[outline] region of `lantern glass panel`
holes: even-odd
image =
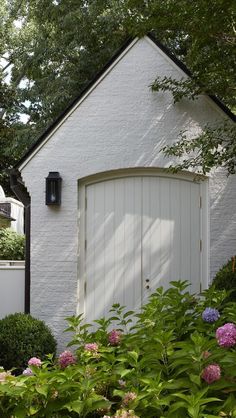
[[[61,180],[62,180],[58,172],[50,172],[47,178],[46,179],[46,205],[60,205],[61,201]]]

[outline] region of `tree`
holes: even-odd
[[[141,36],[150,31],[188,66],[193,75],[192,82],[188,85],[183,84],[176,87],[175,80],[154,80],[153,89],[166,88],[194,96],[200,93],[214,94],[225,102],[232,110],[235,106],[235,61],[234,57],[235,43],[235,11],[234,0],[198,0],[194,2],[187,0],[116,0],[40,0],[2,0],[0,8],[1,32],[2,41],[0,53],[3,58],[0,79],[2,88],[10,88],[15,100],[9,105],[4,94],[2,99],[4,112],[3,127],[5,140],[0,142],[0,150],[4,148],[15,151],[11,154],[19,157],[23,151],[56,117],[85,86],[102,67],[122,43],[130,36]],[[230,171],[235,164],[226,152],[225,157],[226,162],[230,159]],[[208,145],[209,135],[201,139],[203,145]],[[6,165],[10,166],[14,163],[10,158]],[[0,171],[6,163],[0,161]],[[212,164],[220,162],[216,157]],[[205,170],[212,165],[206,163]],[[181,143],[177,152],[181,153]],[[204,163],[205,154],[201,154]],[[195,146],[200,144],[198,139]]]
[[[3,0],[0,11],[0,18],[2,22],[2,28],[1,37],[4,41],[0,50],[2,70],[0,76],[1,83],[8,87],[14,92],[15,103],[9,106],[4,97],[2,99],[2,123],[0,147],[0,162],[1,180],[6,191],[8,185],[3,182],[6,178],[8,169],[19,159],[23,152],[58,115],[68,104],[85,86],[102,67],[129,35],[124,28],[119,28],[119,14],[116,15],[116,1],[110,2],[110,6],[102,1],[89,2],[74,0],[63,0],[59,2],[48,0]]]
[[[180,163],[169,167],[175,172],[182,169],[193,168],[204,174],[208,173],[213,167],[224,167],[228,175],[236,173],[236,130],[234,125],[230,123],[224,122],[217,125],[211,126],[206,126],[202,133],[198,136],[187,139],[185,133],[180,133],[178,141],[174,145],[165,147],[162,149],[166,156],[173,156],[182,157],[181,162]]]
[[[5,1],[0,3],[0,36],[1,40],[0,45],[0,183],[7,193],[11,193],[9,185],[9,171],[19,158],[26,148],[28,144],[26,128],[25,124],[21,122],[19,115],[23,113],[24,105],[21,101],[16,85],[8,80],[9,76],[9,71],[14,64],[14,49],[17,42],[17,33],[15,25],[14,26],[15,17],[8,7],[8,2]]]
[[[145,2],[132,0],[128,3],[134,6],[136,19],[138,22],[138,17],[142,16],[141,26],[144,33],[153,30],[170,48],[174,54],[184,62],[191,71],[192,79],[185,81],[177,81],[166,78],[162,79],[157,78],[152,85],[153,90],[171,90],[175,102],[179,101],[183,96],[194,100],[199,94],[215,95],[225,103],[232,111],[236,110],[236,67],[235,63],[236,29],[235,23],[236,11],[234,1],[228,0],[217,0],[212,1],[198,0],[194,2],[186,0],[161,2],[151,1]],[[204,173],[209,172],[214,166],[224,166],[229,174],[234,174],[236,170],[236,131],[235,124],[222,122],[221,124],[211,126],[207,125],[201,135],[187,140],[186,133],[180,133],[179,139],[175,145],[163,149],[166,155],[181,157],[185,156],[181,163],[171,168],[175,170],[193,168],[197,168]]]

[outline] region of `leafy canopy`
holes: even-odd
[[[2,0],[0,7],[0,99],[1,122],[0,127],[0,180],[3,186],[7,186],[6,173],[27,148],[67,105],[70,100],[81,91],[94,75],[107,61],[128,36],[141,35],[151,32],[188,66],[193,75],[193,84],[187,87],[195,94],[201,92],[218,95],[231,109],[235,108],[235,6],[234,0],[198,0],[194,2],[187,0],[107,0],[32,0]],[[235,165],[235,150],[230,145],[225,152],[225,163],[230,160],[230,173]],[[153,87],[157,89],[167,86],[168,81],[157,79]],[[208,135],[201,139],[205,145],[208,141]],[[204,169],[208,170],[212,165],[208,161]],[[173,90],[173,81],[169,81],[169,88]],[[213,158],[213,164],[219,164],[219,160]],[[205,161],[205,154],[201,153],[202,160]]]

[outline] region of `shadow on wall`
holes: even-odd
[[[190,216],[191,198],[183,195],[178,203],[178,195],[174,187],[159,202],[165,202],[160,213],[151,213],[147,206],[142,208],[143,225],[136,220],[142,210],[133,204],[132,210],[127,206],[125,213],[115,214],[113,210],[94,215],[93,228],[99,223],[98,229],[91,232],[91,243],[88,241],[88,255],[86,267],[91,273],[91,283],[87,284],[87,293],[90,285],[92,291],[96,290],[96,297],[87,302],[91,309],[95,306],[98,311],[97,317],[104,315],[104,306],[110,306],[116,299],[116,295],[120,294],[126,305],[135,293],[138,301],[145,298],[143,282],[147,278],[152,281],[157,280],[151,289],[171,280],[185,279],[193,281],[193,288],[199,280],[198,256],[193,256],[199,248],[199,236],[196,232],[197,215]],[[205,116],[200,105],[195,103],[173,105],[172,99],[167,107],[163,100],[163,112],[157,116],[155,110],[158,102],[161,108],[162,94],[150,94],[152,110],[148,107],[149,117],[143,116],[144,126],[141,131],[135,112],[132,111],[126,126],[116,132],[112,113],[111,120],[102,120],[103,129],[98,129],[95,142],[89,129],[94,122],[93,116],[87,118],[83,136],[77,133],[82,158],[80,167],[85,176],[104,171],[137,166],[162,167],[168,163],[159,152],[162,147],[176,140],[180,130],[188,127],[189,135],[193,135],[204,127]],[[37,305],[37,312],[52,324],[59,334],[64,324],[64,317],[74,313],[76,304],[77,274],[77,208],[73,207],[71,213],[66,222],[61,223],[52,215],[48,226],[45,220],[40,224],[37,218],[32,223],[32,251],[34,255],[32,274],[32,290],[34,301]],[[225,230],[220,232],[221,226],[212,237],[214,246],[212,255],[215,265],[217,265],[217,253],[228,237],[225,231],[230,229],[231,218],[225,223]],[[69,148],[72,143],[68,142],[68,154],[60,161],[59,171],[68,171],[68,166],[78,169],[78,153]],[[216,207],[220,208],[216,198],[216,206],[213,210],[212,225],[219,224],[222,214]],[[111,147],[104,138],[104,129],[112,134]],[[125,224],[126,234],[123,244],[120,236]],[[116,250],[116,240],[119,244],[121,256],[117,257]],[[177,208],[183,214],[179,217],[172,209]],[[222,194],[229,200],[228,192],[222,189]],[[192,276],[191,269],[193,265],[196,273]],[[48,152],[46,144],[42,151]],[[58,251],[63,239],[63,248]],[[51,154],[56,150],[51,147]],[[171,196],[176,196],[172,202]],[[108,289],[112,279],[112,286]],[[63,325],[58,326],[60,320]],[[222,197],[222,209],[224,201]]]
[[[167,159],[161,151],[165,146],[170,145],[178,140],[180,132],[185,132],[187,138],[191,139],[203,131],[206,124],[206,120],[202,112],[201,102],[197,100],[193,102],[184,99],[179,103],[173,104],[172,96],[167,104],[165,94],[152,92],[147,107],[149,114],[144,113],[144,126],[140,127],[140,122],[133,120],[132,127],[129,125],[121,132],[123,141],[127,145],[128,143],[127,153],[123,154],[120,167],[116,168],[123,168],[130,164],[130,155],[132,152],[136,159],[134,166],[139,166],[167,167],[171,164],[179,163],[181,159],[174,157]],[[103,149],[104,143],[99,143],[98,155],[100,154],[112,152],[112,150]],[[163,100],[163,113],[157,114],[156,109],[159,109]],[[117,143],[121,141],[119,136]],[[116,147],[113,151],[117,153]],[[104,171],[108,169],[106,165]],[[111,153],[111,161],[113,162]]]
[[[200,281],[200,257],[199,250],[200,228],[199,205],[199,184],[180,180],[154,177],[134,177],[119,179],[98,183],[88,187],[87,196],[87,211],[86,228],[87,232],[86,273],[86,317],[89,322],[96,318],[107,315],[108,311],[112,304],[118,302],[130,309],[138,308],[156,288],[162,285],[166,288],[171,280],[189,280],[192,284],[191,288],[192,292],[199,291]]]
[[[218,169],[214,173],[210,182],[210,188],[211,192],[210,199],[210,216],[211,240],[210,244],[211,252],[211,281],[217,272],[236,252],[236,179],[236,175],[232,175],[228,177],[223,169]]]

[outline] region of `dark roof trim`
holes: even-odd
[[[154,38],[152,34],[148,34],[148,36],[165,54],[181,69],[190,77],[192,78],[192,74],[190,70],[186,67],[184,63],[182,62],[170,52],[168,48],[165,46],[159,41]],[[216,104],[219,107],[223,110],[230,119],[235,122],[236,120],[236,115],[219,99],[214,95],[208,95]]]
[[[95,76],[87,85],[78,96],[73,99],[66,108],[48,127],[32,146],[28,150],[18,162],[15,166],[17,170],[23,162],[30,156],[63,119],[72,109],[76,104],[90,89],[109,68],[117,59],[128,47],[134,40],[134,37],[130,37],[117,51],[102,69]],[[190,70],[177,58],[170,52],[168,48],[150,34],[146,35],[152,40],[155,45],[159,48],[181,69],[190,77],[192,77]],[[230,111],[230,109],[221,102],[217,97],[213,95],[208,95],[216,104],[231,120],[236,121],[236,115]]]
[[[10,186],[12,191],[13,191],[19,201],[20,200],[23,204],[26,209],[31,203],[30,196],[23,182],[21,177],[21,173],[17,170],[16,169],[12,169],[10,175]]]

